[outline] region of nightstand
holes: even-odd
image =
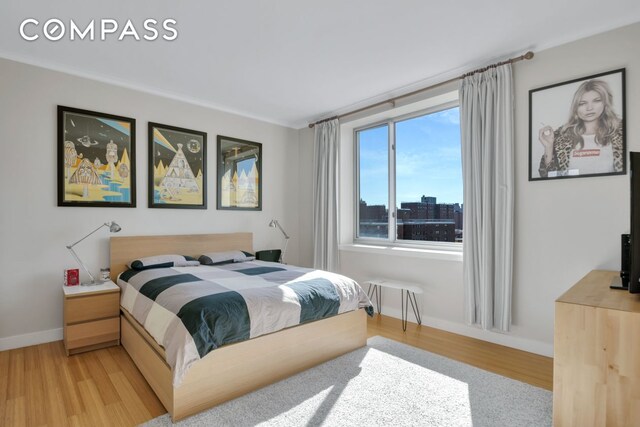
[[[64,296],[64,344],[67,355],[83,352],[120,344],[120,321],[119,317],[120,297],[120,288],[112,280],[95,286],[63,286]]]

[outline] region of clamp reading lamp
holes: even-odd
[[[279,262],[284,263],[284,259],[288,243],[288,242],[290,238],[284,230],[276,219],[272,219],[270,223],[269,222],[269,227],[274,228],[278,227],[280,231],[281,231],[285,238],[285,242],[283,250],[281,254]]]
[[[80,259],[76,253],[73,249],[73,247],[95,233],[103,227],[108,227],[110,232],[113,233],[119,232],[122,228],[116,223],[112,221],[100,225],[100,226],[76,242],[66,246],[75,259],[89,276],[91,280],[90,283],[81,283],[81,285],[86,286],[97,285],[103,282],[96,282],[94,277],[84,263]]]

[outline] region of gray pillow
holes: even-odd
[[[198,261],[203,265],[217,265],[230,263],[239,262],[251,261],[255,259],[254,255],[250,253],[237,250],[239,251],[214,252],[206,253],[200,256]]]
[[[144,270],[158,268],[176,267],[197,266],[201,263],[193,257],[173,254],[168,254],[166,255],[160,255],[149,257],[140,258],[132,261],[128,264],[129,268],[136,270]]]

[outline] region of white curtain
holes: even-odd
[[[338,268],[338,161],[339,139],[339,121],[335,119],[315,126],[314,158],[313,234],[314,238],[314,268],[336,272]]]
[[[513,260],[514,180],[513,93],[511,64],[506,64],[461,79],[459,87],[464,197],[463,252],[463,279],[465,290],[465,304],[467,321],[472,324],[479,324],[484,329],[494,329],[505,332],[509,330],[511,321],[512,269]]]

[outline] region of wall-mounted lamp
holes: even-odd
[[[272,219],[270,223],[269,222],[269,227],[274,228],[278,227],[280,231],[281,231],[285,238],[285,242],[284,247],[281,254],[279,262],[284,263],[285,255],[288,243],[290,236],[286,233],[282,227],[276,219]]]
[[[80,259],[73,249],[73,247],[85,239],[99,230],[103,227],[108,227],[110,232],[113,233],[119,232],[122,228],[116,223],[112,221],[100,225],[100,226],[76,242],[66,246],[66,247],[71,253],[75,259],[89,276],[91,280],[90,283],[81,283],[81,285],[86,286],[95,285],[103,282],[96,282],[94,277],[89,270],[85,265]]]

